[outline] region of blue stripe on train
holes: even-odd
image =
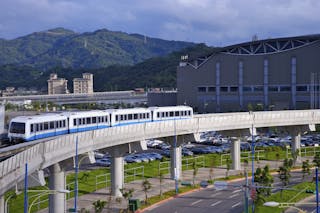
[[[33,136],[25,139],[26,141],[30,141],[44,138],[55,136],[59,135],[68,134],[68,130],[63,130],[61,131],[57,131],[45,133],[40,133]]]
[[[107,128],[110,126],[104,125],[100,126],[102,125],[98,126],[84,127],[80,127],[69,129],[70,133],[73,133],[85,131],[95,130],[98,129]]]

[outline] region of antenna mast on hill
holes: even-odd
[[[87,48],[87,39],[85,39],[84,44],[84,48]]]
[[[148,43],[147,42],[147,38],[145,34],[144,36],[144,44]]]

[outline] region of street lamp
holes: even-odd
[[[60,190],[28,190],[28,192],[41,192],[32,202],[30,205],[28,212],[29,213],[31,213],[32,206],[34,205],[37,200],[38,200],[43,196],[52,194],[61,193],[66,194],[71,192],[68,190],[62,189]]]

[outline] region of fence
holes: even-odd
[[[308,147],[301,147],[300,149],[301,153],[301,157],[312,157],[316,155],[316,153],[320,152],[320,147],[316,146],[310,146]],[[291,149],[290,146],[287,146],[286,149],[286,158],[293,158],[291,157],[293,156],[288,154],[291,153]]]
[[[197,156],[195,157],[191,157],[182,159],[182,168],[185,169],[189,169],[189,166],[191,170],[194,162],[195,162],[196,166],[202,165],[200,166],[205,167],[205,157],[203,156]]]
[[[223,163],[227,161],[227,159],[231,159],[231,154],[229,153],[227,154],[222,154],[220,157],[220,166],[222,166],[225,164]],[[255,160],[259,161],[262,157],[265,157],[265,153],[264,152],[266,151],[262,150],[259,150],[255,151]],[[247,152],[241,152],[240,157],[241,161],[242,159],[246,159],[250,160],[251,158],[251,152],[249,151]]]
[[[144,176],[144,166],[140,166],[138,167],[130,168],[125,170],[124,173],[124,182],[128,182],[134,180],[132,181],[136,180],[136,177],[140,177],[143,178]]]
[[[159,173],[157,174],[161,174],[170,173],[170,161],[166,161],[162,162],[159,162],[158,171]],[[166,172],[161,172],[164,171]]]
[[[97,175],[95,178],[95,188],[96,190],[100,187],[97,187],[103,184],[105,184],[106,189],[108,185],[108,184],[110,181],[110,173],[106,173],[106,174]],[[109,179],[108,177],[109,175]]]

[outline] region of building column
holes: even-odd
[[[170,172],[171,170],[171,178],[179,180],[181,176],[182,172],[182,161],[181,150],[181,146],[179,146],[175,147],[171,146],[170,155],[171,167]]]
[[[296,57],[292,57],[291,60],[291,87],[292,103],[292,108],[295,109],[296,109]]]
[[[233,170],[241,170],[241,161],[240,152],[241,154],[240,147],[240,139],[236,139],[238,140],[234,140],[232,144],[231,151],[232,167]]]
[[[50,190],[65,190],[66,185],[65,178],[65,174],[61,167],[58,163],[55,164],[49,167],[50,174],[49,179],[49,186]],[[49,194],[49,213],[57,213],[66,212],[66,204],[65,206],[66,194],[64,193],[57,193],[53,194]]]
[[[244,62],[240,61],[238,63],[238,76],[239,92],[239,103],[240,109],[244,109],[243,102],[244,102],[243,99],[243,63]]]
[[[264,109],[267,110],[268,110],[269,105],[268,94],[268,83],[269,85],[268,76],[269,66],[268,59],[264,59],[264,85],[263,83],[264,90],[263,88],[264,94]]]
[[[0,197],[0,212],[4,212],[5,213],[6,212],[5,205],[5,196],[3,195],[1,196]]]
[[[122,197],[122,193],[121,193],[120,189],[123,189],[124,184],[124,168],[123,157],[118,155],[114,156],[112,156],[111,162],[111,195],[117,197]]]
[[[220,110],[220,62],[217,62],[216,64],[216,68],[215,72],[216,76],[216,112],[220,112],[221,108]]]

